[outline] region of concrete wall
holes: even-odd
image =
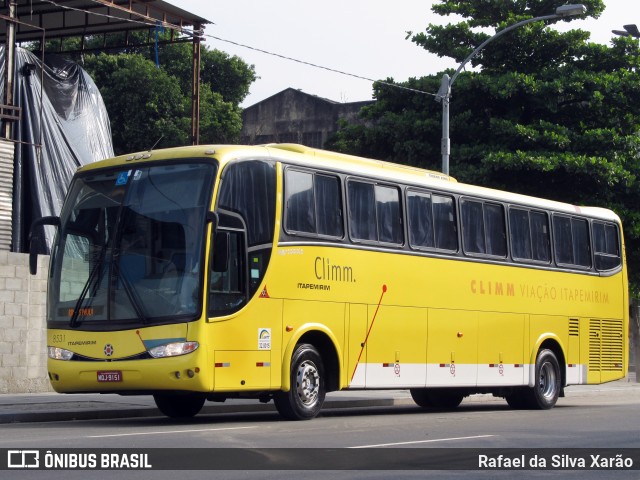
[[[52,391],[47,375],[46,334],[45,309],[46,301],[46,284],[49,256],[38,256],[38,273],[34,276],[29,275],[28,254],[0,251],[0,393],[27,393]]]
[[[245,109],[242,114],[243,124],[241,135],[241,143],[252,145],[270,143],[297,143],[316,148],[323,148],[328,138],[338,130],[339,120],[344,119],[352,123],[358,122],[358,114],[362,107],[374,103],[369,101],[346,103],[340,103],[305,93],[294,89],[289,88],[279,93]]]

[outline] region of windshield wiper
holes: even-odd
[[[114,279],[119,279],[122,283],[126,294],[138,317],[146,324],[148,318],[144,312],[140,298],[137,292],[126,275],[126,273],[123,275],[119,264],[120,258],[119,252],[114,258],[113,265],[115,271]]]
[[[73,328],[79,325],[78,319],[80,314],[82,304],[85,299],[88,292],[95,280],[97,278],[103,264],[107,248],[108,242],[102,247],[99,258],[95,265],[92,269],[75,304],[72,315],[70,319],[70,326]]]

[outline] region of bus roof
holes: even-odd
[[[619,217],[612,211],[604,208],[580,206],[468,184],[458,183],[454,178],[438,172],[405,165],[312,148],[297,144],[268,144],[256,146],[228,145],[203,145],[168,148],[119,156],[85,165],[79,168],[79,172],[156,160],[160,161],[204,157],[214,158],[223,165],[234,160],[256,158],[270,158],[346,174],[360,175],[391,182],[399,182],[408,186],[424,187],[458,194],[552,210],[570,214],[579,214],[619,222]]]

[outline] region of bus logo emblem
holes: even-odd
[[[106,344],[104,348],[104,352],[105,356],[110,357],[113,355],[114,351],[114,349],[112,345],[110,344]]]

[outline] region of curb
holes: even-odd
[[[0,413],[0,424],[49,422],[81,420],[102,420],[124,418],[137,418],[160,417],[165,418],[156,407],[148,406],[141,407],[126,407],[122,408],[112,407],[83,410],[79,409],[71,410],[60,410]],[[323,411],[351,408],[380,407],[389,407],[401,405],[416,405],[411,399],[378,398],[380,399],[348,399],[342,400],[338,399],[326,401],[323,407]],[[266,404],[257,402],[253,404],[229,404],[205,405],[198,415],[268,412],[275,413],[276,409],[272,402]]]

